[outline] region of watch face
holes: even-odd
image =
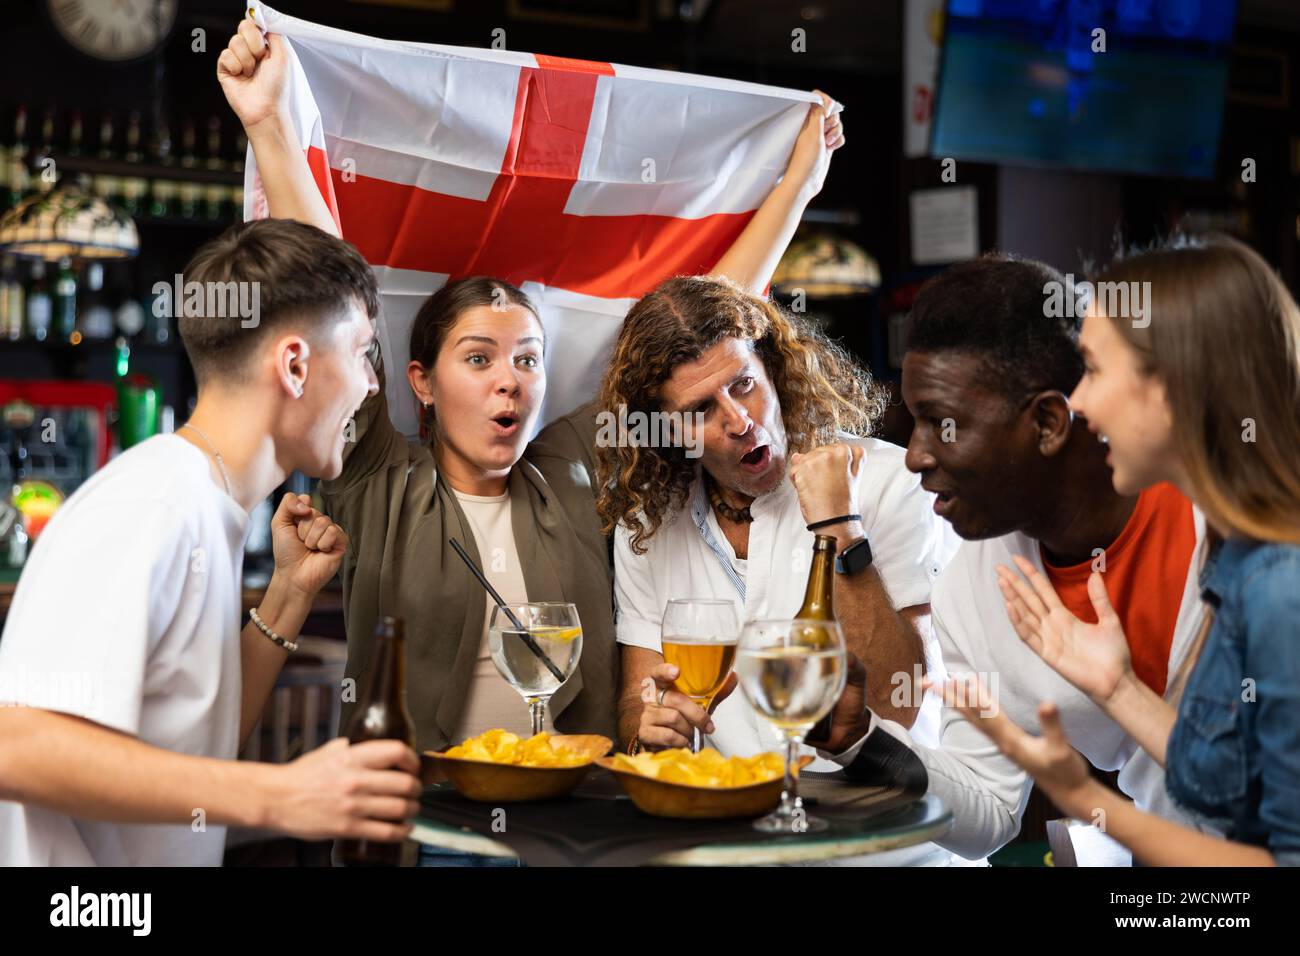
[[[52,21],[59,32],[68,42],[82,52],[104,60],[120,61],[138,58],[156,49],[170,32],[175,22],[177,7],[176,0],[47,0]]]
[[[870,565],[873,557],[869,542],[865,537],[850,545],[835,557],[835,570],[841,574],[854,574]]]

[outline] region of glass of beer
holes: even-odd
[[[847,664],[845,646],[838,622],[798,618],[793,620],[751,621],[742,630],[735,666],[742,692],[758,713],[770,721],[784,738],[786,747],[785,784],[779,808],[754,823],[755,828],[766,833],[807,833],[826,829],[826,821],[807,814],[797,793],[798,750],[809,730],[834,707],[847,682]]]
[[[492,660],[502,676],[529,704],[533,735],[543,731],[546,703],[577,668],[582,650],[582,629],[576,607],[571,603],[540,602],[508,605],[509,615],[499,606],[493,608],[489,624],[489,647]]]
[[[707,712],[733,667],[739,638],[740,620],[733,601],[717,599],[688,598],[669,600],[662,619],[661,632],[662,651],[665,662],[679,667],[679,676],[673,686],[675,690],[690,698]],[[701,733],[697,726],[693,735],[692,752],[698,753],[701,747]]]

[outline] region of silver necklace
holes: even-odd
[[[224,481],[226,493],[233,498],[230,479],[221,455],[215,448],[208,438],[198,427],[186,422],[179,428],[188,428],[196,432],[208,448],[216,463]]]

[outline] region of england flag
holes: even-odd
[[[737,81],[517,52],[381,40],[309,23],[254,2],[250,11],[260,27],[289,41],[293,122],[318,185],[342,232],[375,268],[385,307],[377,331],[390,371],[408,362],[410,325],[421,301],[449,280],[477,275],[495,276],[520,286],[538,305],[546,331],[548,384],[541,425],[592,398],[621,320],[635,300],[669,276],[707,273],[729,247],[782,174],[815,94]],[[417,433],[416,404],[403,375],[388,375],[387,395],[395,426],[410,437]],[[266,203],[251,148],[246,166],[245,219],[267,216]]]

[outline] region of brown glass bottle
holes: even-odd
[[[813,548],[813,555],[803,602],[795,617],[815,620],[834,621],[833,599],[834,567],[837,539],[827,535],[816,535]],[[829,741],[832,724],[832,714],[828,713],[809,732],[804,741],[813,746],[824,744]]]
[[[348,741],[355,743],[372,740],[398,739],[413,747],[415,743],[414,725],[406,706],[404,625],[400,618],[382,617],[376,626],[373,667],[347,730]],[[403,844],[362,840],[340,840],[338,853],[340,862],[346,866],[398,866],[402,860]]]

